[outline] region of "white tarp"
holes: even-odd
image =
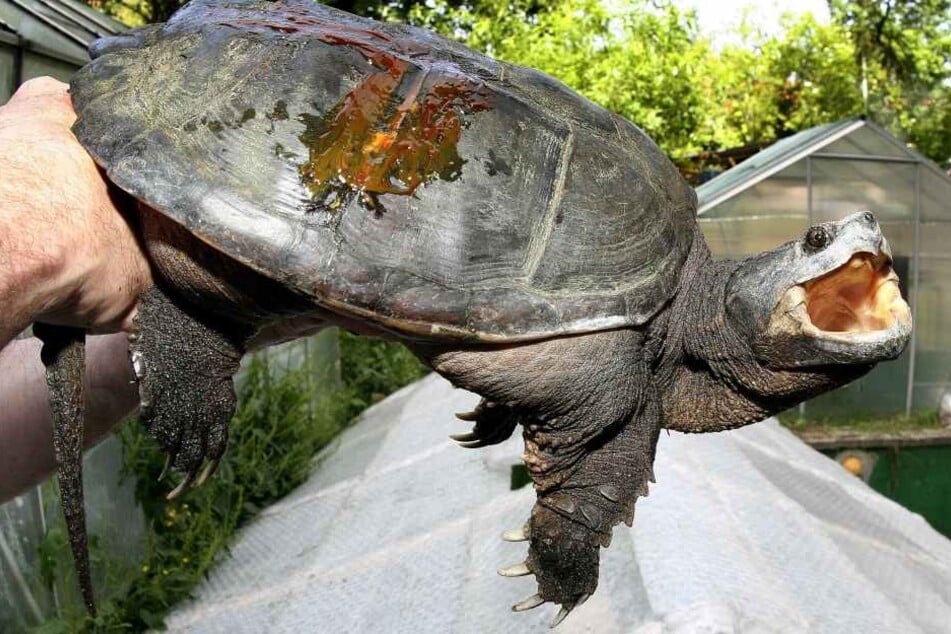
[[[488,450],[462,450],[446,437],[469,429],[451,413],[473,408],[478,398],[432,375],[377,404],[326,453],[311,479],[286,499],[268,509],[241,534],[231,552],[199,590],[195,600],[177,610],[167,622],[172,632],[543,632],[557,610],[549,604],[526,613],[514,614],[508,607],[536,592],[532,576],[505,580],[495,570],[524,560],[525,545],[501,542],[500,532],[523,524],[535,497],[530,487],[510,491],[510,472],[521,450],[520,437]],[[733,432],[695,436],[662,433],[650,497],[638,502],[634,528],[616,527],[611,548],[603,552],[599,590],[558,628],[560,632],[714,633],[743,632],[951,632],[951,542],[929,527],[923,519],[882,497],[772,421]]]

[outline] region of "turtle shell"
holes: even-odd
[[[667,158],[642,131],[538,71],[499,62],[422,29],[360,18],[307,0],[194,0],[167,22],[95,42],[91,50],[94,60],[73,77],[71,92],[78,119],[73,131],[115,184],[177,222],[211,246],[338,313],[359,317],[411,336],[499,341],[532,339],[642,324],[659,311],[673,294],[696,229],[696,196]]]

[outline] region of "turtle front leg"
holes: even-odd
[[[635,499],[646,494],[661,420],[660,410],[649,369],[643,357],[643,333],[632,330],[617,330],[518,345],[457,350],[417,350],[439,372],[459,386],[482,394],[484,401],[472,416],[477,422],[472,446],[484,445],[492,430],[508,430],[515,420],[522,424],[526,450],[523,458],[533,478],[538,498],[526,527],[505,533],[503,539],[530,542],[527,561],[499,571],[505,576],[536,575],[539,593],[514,607],[518,612],[550,601],[562,605],[556,624],[597,588],[600,548],[608,546],[614,524],[632,519]],[[503,423],[490,417],[490,411],[504,412]]]
[[[598,584],[600,548],[609,546],[614,526],[622,521],[632,526],[636,498],[647,495],[649,481],[653,481],[652,465],[659,428],[659,414],[654,399],[646,400],[630,420],[607,426],[585,442],[579,442],[593,423],[576,416],[527,425],[524,432],[526,451],[523,457],[535,483],[537,500],[528,523],[519,535],[517,531],[505,533],[503,539],[521,538],[529,541],[528,556],[524,563],[498,571],[504,576],[533,573],[538,583],[538,593],[513,607],[517,611],[534,607],[544,602],[560,603],[561,609],[551,626],[556,625],[594,592]]]
[[[183,481],[168,496],[169,500],[176,497],[197,479],[200,485],[216,468],[226,448],[228,425],[235,412],[236,402],[233,378],[244,352],[243,345],[248,332],[213,316],[201,315],[169,296],[157,285],[142,297],[130,339],[130,354],[134,372],[139,384],[141,406],[140,417],[152,437],[156,439],[168,454],[165,471],[170,467],[185,473]],[[198,475],[203,463],[206,468]]]

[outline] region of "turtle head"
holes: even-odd
[[[872,212],[861,211],[842,220],[812,226],[801,238],[743,261],[734,272],[726,287],[726,308],[731,320],[748,336],[757,361],[775,370],[844,364],[867,365],[899,357],[909,340],[912,326],[909,307],[901,296],[889,247]]]

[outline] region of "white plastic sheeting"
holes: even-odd
[[[167,623],[173,632],[542,632],[557,609],[550,605],[517,615],[508,607],[535,592],[534,578],[503,579],[494,570],[523,560],[526,545],[501,542],[500,532],[523,524],[535,496],[530,487],[510,491],[510,474],[521,450],[519,437],[486,451],[457,448],[446,435],[468,429],[451,412],[473,408],[478,398],[432,375],[376,405],[328,451],[311,479],[286,499],[268,509],[241,534],[231,553],[200,589],[196,599],[173,614]],[[638,502],[634,528],[616,527],[612,547],[603,553],[599,590],[558,628],[560,632],[713,633],[746,632],[947,632],[951,626],[951,543],[915,515],[882,497],[772,421],[732,432],[699,436],[661,435],[651,496]]]

